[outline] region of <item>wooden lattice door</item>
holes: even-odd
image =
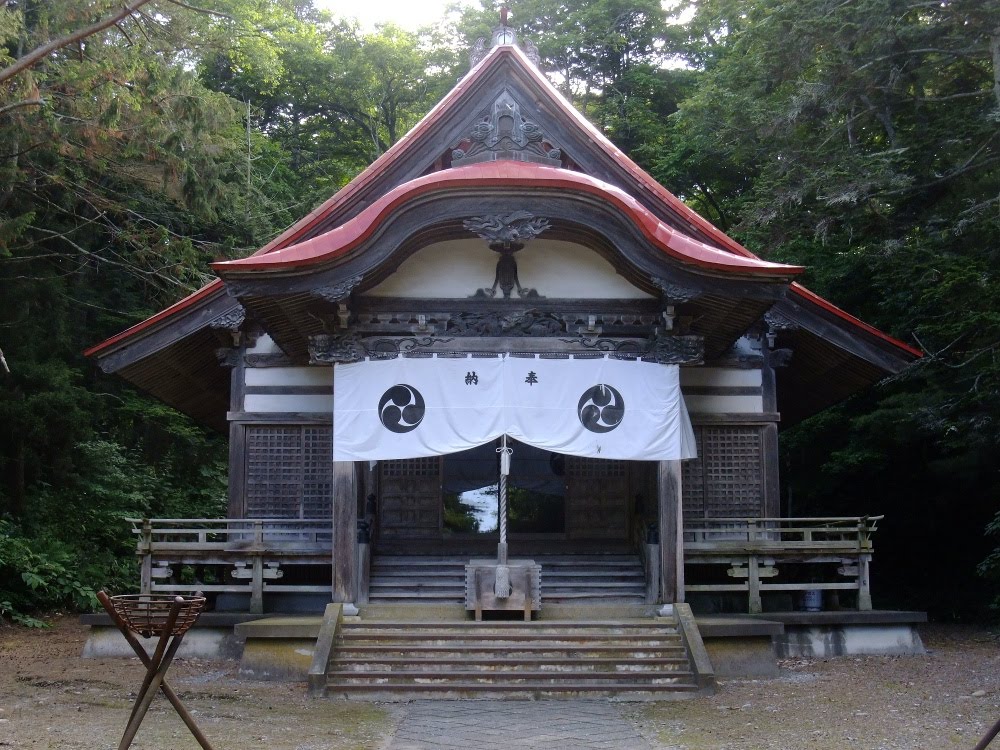
[[[567,493],[566,514],[567,535],[571,538],[582,539],[611,539],[624,540],[628,538],[629,504],[629,482],[628,461],[600,459],[566,456]]]
[[[246,428],[245,478],[246,484],[244,513],[246,517],[326,519],[332,516],[332,439],[330,425],[253,425]]]
[[[442,531],[442,513],[440,459],[436,457],[380,461],[379,535],[382,540],[440,538]]]
[[[764,510],[764,473],[762,427],[757,426],[695,426],[698,459],[683,462],[682,487],[685,522],[695,522],[708,518],[745,518],[762,517]]]

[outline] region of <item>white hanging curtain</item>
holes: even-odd
[[[524,443],[562,454],[612,459],[670,460],[696,457],[693,432],[680,390],[678,366],[606,358],[556,359],[503,356],[478,358],[394,358],[334,366],[334,461],[400,459],[449,454],[487,443],[505,434]]]

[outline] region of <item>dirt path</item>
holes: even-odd
[[[622,715],[651,746],[672,750],[936,750],[970,748],[1000,714],[1000,648],[995,637],[981,629],[932,627],[923,632],[930,654],[918,657],[872,657],[785,661],[780,679],[761,681],[724,681],[715,697],[660,704],[623,704]],[[61,618],[47,631],[0,628],[0,748],[102,749],[115,747],[128,715],[130,703],[145,671],[136,660],[79,658],[87,631],[72,618]],[[169,679],[218,750],[253,748],[300,750],[380,749],[388,746],[398,721],[406,721],[407,706],[310,700],[302,686],[254,682],[238,679],[235,663],[177,659]],[[138,750],[185,750],[198,747],[166,702],[158,698],[133,745]]]

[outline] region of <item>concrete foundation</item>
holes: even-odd
[[[184,637],[177,655],[180,658],[193,658],[211,660],[238,659],[243,649],[243,644],[234,635],[231,627],[227,628],[200,628],[189,631]],[[121,657],[134,658],[135,654],[121,632],[114,626],[91,625],[88,639],[81,655],[86,658],[112,658]],[[155,638],[144,639],[140,637],[139,641],[151,656],[159,639]]]
[[[927,621],[926,612],[880,610],[856,611],[843,611],[770,613],[764,616],[769,620],[780,622],[784,627],[784,633],[774,637],[775,652],[779,658],[791,657],[822,658],[849,655],[905,655],[926,653],[916,626]]]
[[[245,643],[240,660],[239,672],[241,676],[251,679],[279,681],[306,682],[315,651],[316,643],[322,624],[322,617],[274,617],[241,623],[235,627],[235,635]]]
[[[773,642],[774,638],[781,637],[785,627],[780,623],[743,616],[709,616],[697,618],[697,624],[717,677],[762,678],[776,677],[779,673]]]
[[[202,614],[195,626],[186,633],[178,653],[178,657],[214,660],[239,659],[243,649],[243,642],[234,632],[234,626],[241,622],[255,618],[249,615],[233,613],[221,614],[212,612]],[[89,627],[90,633],[81,655],[86,658],[135,658],[135,653],[106,613],[81,615],[80,621]],[[144,639],[138,638],[150,655],[155,648],[157,638]]]
[[[909,624],[885,624],[881,625],[840,625],[805,627],[799,626],[787,626],[784,634],[774,638],[775,653],[781,658],[792,657],[821,658],[849,655],[901,655],[924,654],[925,650],[918,632],[914,626]]]

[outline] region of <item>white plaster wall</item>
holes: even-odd
[[[274,367],[256,368],[250,367],[245,370],[245,381],[247,386],[329,386],[332,390],[333,382],[333,376],[330,366],[305,366],[301,367]]]
[[[680,372],[680,381],[682,386],[703,387],[762,387],[762,375],[760,369],[745,369],[706,367],[681,367]]]
[[[498,254],[490,250],[484,240],[454,240],[432,244],[419,250],[403,262],[393,274],[365,295],[378,297],[462,299],[473,295],[478,289],[491,286],[494,280]],[[652,297],[634,286],[616,272],[613,266],[594,251],[576,243],[539,239],[533,240],[516,254],[519,281],[523,287],[534,289],[546,298],[647,299]]]
[[[246,348],[247,353],[258,354],[272,354],[279,353],[282,351],[268,334],[262,334],[257,339],[253,347]]]
[[[742,413],[758,414],[763,412],[763,401],[762,396],[732,395],[689,395],[685,394],[684,398],[689,412],[703,414]]]
[[[318,413],[329,414],[333,409],[333,398],[332,393],[328,395],[316,395],[312,394],[290,395],[246,394],[244,401],[244,411],[258,413],[291,412]]]

